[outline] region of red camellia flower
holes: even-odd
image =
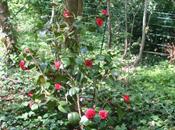
[[[99,18],[96,18],[96,24],[100,27],[102,27],[103,23],[103,19]]]
[[[57,91],[61,89],[61,87],[62,87],[60,83],[56,83],[55,86],[55,88]]]
[[[32,97],[33,95],[34,94],[30,91],[28,94],[29,97]]]
[[[123,95],[123,99],[125,103],[130,103],[130,100],[129,95]]]
[[[87,61],[86,59],[84,63],[86,67],[92,68],[93,64],[92,60],[88,59]]]
[[[69,10],[65,9],[63,15],[66,19],[67,18],[71,17],[71,14]]]
[[[101,120],[106,120],[108,116],[108,112],[105,110],[101,110],[100,109],[99,114]]]
[[[61,62],[60,61],[56,61],[54,62],[56,70],[59,70],[61,65]]]
[[[91,108],[90,108],[86,110],[85,115],[88,119],[93,119],[96,114],[95,110]]]
[[[107,10],[105,9],[104,9],[100,12],[104,15],[107,16],[108,14]]]
[[[25,61],[23,60],[21,60],[19,64],[20,68],[23,70],[27,70],[27,67],[25,67]]]

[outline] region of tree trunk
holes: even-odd
[[[107,0],[107,7],[108,17],[107,21],[109,22],[107,23],[108,29],[108,45],[110,49],[112,45],[112,38],[111,25],[111,20],[110,7],[110,0]]]
[[[125,58],[127,54],[128,46],[128,7],[127,3],[128,5],[128,0],[125,0],[125,42],[124,51],[123,58]]]
[[[138,12],[138,9],[137,11],[133,13],[133,17],[131,27],[130,35],[131,35],[128,42],[129,42],[129,46],[133,45],[131,44],[133,35],[134,27],[136,16]]]
[[[135,66],[138,65],[138,64],[142,58],[144,48],[145,44],[146,32],[146,25],[147,15],[147,11],[149,0],[145,0],[144,5],[143,21],[142,30],[142,40],[141,41],[139,54],[134,64]]]
[[[1,0],[0,5],[0,38],[1,42],[5,45],[7,52],[7,54],[17,51],[17,48],[15,46],[16,39],[15,38],[12,34],[12,27],[9,21],[10,11],[9,13],[8,5],[6,1],[3,1]]]
[[[66,18],[65,17],[65,22],[68,23],[69,27],[69,31],[68,33],[72,35],[70,36],[71,35],[67,36],[66,35],[65,42],[65,47],[70,49],[71,51],[71,52],[75,53],[79,53],[80,48],[79,45],[79,36],[77,32],[77,28],[72,24],[75,22],[75,18],[78,16],[81,16],[82,15],[83,7],[83,0],[65,0],[65,9],[69,11],[72,15],[72,17]]]

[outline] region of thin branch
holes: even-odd
[[[155,52],[149,51],[143,51],[146,53],[157,55],[164,56],[168,56],[168,54],[164,53]]]
[[[80,117],[82,116],[81,113],[80,100],[79,94],[76,94],[77,98],[77,106]]]
[[[105,38],[105,34],[107,27],[107,16],[106,18],[104,30],[103,37],[100,50],[100,54],[102,54],[103,47]]]
[[[50,26],[53,22],[54,17],[55,13],[55,3],[54,5],[55,1],[53,0],[52,3],[52,11],[50,20],[49,23]]]

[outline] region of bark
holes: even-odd
[[[69,18],[65,18],[65,21],[71,26],[73,23],[75,19],[75,17],[80,16],[82,15],[83,7],[83,0],[65,0],[65,9],[69,10],[73,16]]]
[[[12,27],[9,21],[10,13],[8,7],[8,5],[6,1],[1,1],[0,4],[0,35],[1,33],[0,38],[1,40],[4,45],[5,45],[7,52],[8,53],[16,52],[17,51],[17,47],[16,49],[15,44],[16,40],[12,33]]]
[[[72,51],[70,52],[77,53],[79,52],[79,36],[77,30],[77,28],[72,24],[75,22],[75,18],[78,16],[81,16],[82,15],[83,7],[83,0],[66,0],[64,1],[65,3],[65,9],[68,10],[69,10],[69,11],[72,15],[72,17],[66,18],[64,19],[65,21],[69,26],[69,30],[68,34],[72,34],[68,36],[66,36],[65,41],[65,47],[70,49]]]
[[[110,49],[112,45],[112,38],[111,25],[111,20],[110,7],[110,0],[107,0],[107,7],[108,17],[107,21],[109,22],[107,23],[108,29],[108,45]]]
[[[81,15],[82,15],[83,5],[83,1],[81,0],[65,0],[65,5],[66,9],[67,9],[76,16]]]
[[[124,51],[123,58],[125,58],[127,54],[128,46],[128,11],[127,7],[128,9],[127,3],[128,5],[128,0],[125,0],[125,34],[126,32],[125,37],[125,42]]]
[[[139,54],[134,64],[135,66],[138,65],[138,64],[142,58],[143,53],[145,44],[146,32],[146,25],[147,15],[147,11],[149,0],[145,0],[144,5],[143,19],[142,32],[142,40],[141,41]]]

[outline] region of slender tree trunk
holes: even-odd
[[[132,36],[129,38],[129,42],[131,46],[131,44],[133,35],[134,26],[135,20],[136,15],[134,13],[132,21],[130,34]]]
[[[131,45],[133,34],[134,26],[137,13],[138,15],[138,10],[135,12],[134,12],[132,21],[130,33],[131,37],[130,36],[128,43],[129,41],[129,47]]]
[[[0,3],[0,35],[1,33],[0,38],[1,42],[5,45],[7,52],[7,54],[17,51],[17,47],[16,49],[15,45],[16,40],[12,33],[12,27],[9,21],[9,17],[10,15],[8,7],[7,1],[3,1],[1,0]]]
[[[144,48],[145,44],[146,32],[146,25],[147,15],[147,11],[149,0],[145,0],[144,5],[143,19],[142,32],[142,40],[141,41],[139,54],[134,64],[135,66],[138,65],[138,64],[142,58]]]
[[[70,33],[73,35],[66,36],[65,41],[65,47],[70,49],[72,51],[70,52],[77,53],[79,52],[79,36],[77,32],[77,28],[72,24],[75,22],[75,18],[78,16],[81,16],[82,15],[83,7],[83,0],[65,0],[65,9],[69,11],[72,15],[72,17],[66,18],[65,17],[65,22],[68,23],[69,27],[69,35]]]
[[[127,54],[128,46],[128,0],[125,0],[125,42],[124,51],[123,58],[125,58]]]
[[[108,17],[107,21],[109,22],[107,23],[108,29],[108,45],[110,49],[112,45],[112,37],[111,24],[111,20],[110,7],[110,0],[107,0],[107,7]]]

